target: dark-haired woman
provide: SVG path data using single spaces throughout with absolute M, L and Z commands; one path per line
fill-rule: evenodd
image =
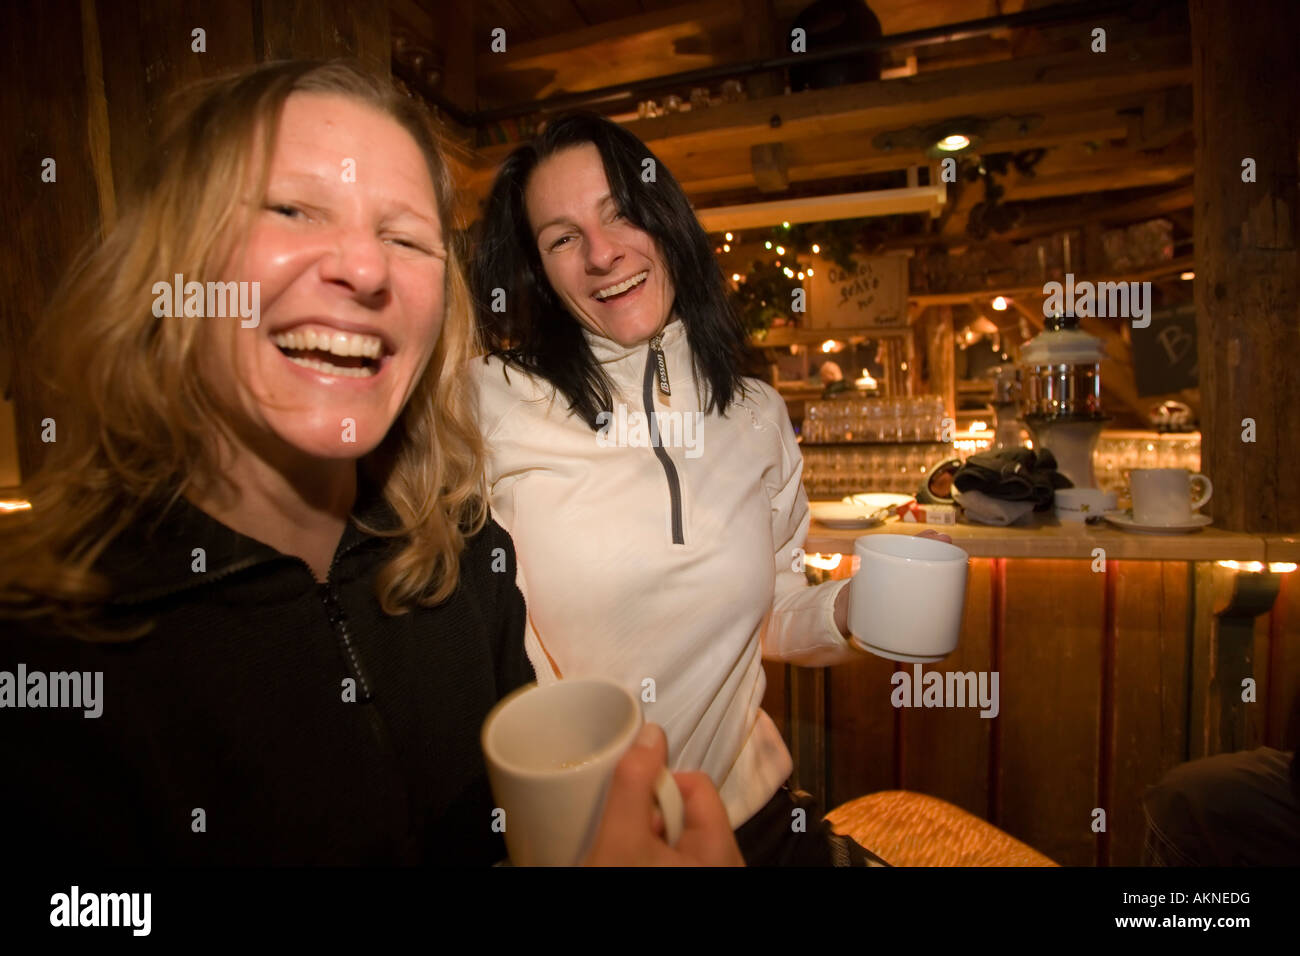
M 806 834 L 791 825 L 800 804 L 785 785 L 793 764 L 778 729 L 760 707 L 765 687 L 762 657 L 811 666 L 835 664 L 857 654 L 846 640 L 847 581 L 809 588 L 800 569 L 810 514 L 801 481 L 802 460 L 783 401 L 772 388 L 739 372 L 744 336 L 730 308 L 705 234 L 672 174 L 630 133 L 598 117 L 578 113 L 552 122 L 536 142 L 516 150 L 505 162 L 492 191 L 475 269 L 476 297 L 496 352 L 477 365 L 493 514 L 516 541 L 518 580 L 530 610 L 525 645 L 541 681 L 598 674 L 618 679 L 646 700 L 646 715 L 666 729 L 672 768 L 705 770 L 718 786 L 748 863 L 865 862 L 862 851 L 809 820 Z

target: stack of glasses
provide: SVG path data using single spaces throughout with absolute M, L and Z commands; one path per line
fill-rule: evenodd
M 942 396 L 914 396 L 895 398 L 848 398 L 808 403 L 803 426 L 803 441 L 807 444 L 858 442 L 932 442 L 942 440 L 945 409 Z

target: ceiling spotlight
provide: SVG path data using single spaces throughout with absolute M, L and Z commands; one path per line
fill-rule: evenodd
M 765 241 L 764 245 L 766 250 L 770 250 L 774 247 L 771 241 Z
M 814 271 L 811 267 L 806 270 L 808 276 L 812 276 L 814 275 Z
M 739 273 L 733 273 L 731 277 L 733 281 L 738 282 L 740 281 L 741 277 Z
M 778 245 L 775 251 L 780 255 L 784 255 L 785 251 L 784 247 Z
M 1187 281 L 1193 280 L 1195 277 L 1194 271 L 1185 271 L 1180 274 L 1180 279 Z
M 725 238 L 728 242 L 732 241 L 734 235 L 730 232 L 725 232 Z
M 799 271 L 797 274 L 798 279 L 802 281 L 803 280 L 805 279 L 805 274 L 803 271 Z
M 724 243 L 723 247 L 722 247 L 724 252 L 729 252 L 731 251 L 731 247 L 728 243 Z
M 966 149 L 971 146 L 972 141 L 970 137 L 960 133 L 953 133 L 945 136 L 936 141 L 933 148 L 945 152 L 955 152 Z
M 820 254 L 820 248 L 819 244 L 814 243 L 811 248 L 811 251 L 815 254 Z
M 782 225 L 784 229 L 789 229 L 790 227 L 790 222 L 788 221 L 783 221 Z
M 788 278 L 793 278 L 795 274 L 788 266 L 782 270 L 787 277 Z
M 1000 295 L 993 299 L 991 304 L 993 309 L 999 311 L 1004 311 L 1008 308 L 1008 303 L 1006 298 Z

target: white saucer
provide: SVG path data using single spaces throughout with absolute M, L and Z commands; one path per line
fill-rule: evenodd
M 814 502 L 810 506 L 813 518 L 828 528 L 849 530 L 870 528 L 882 523 L 882 519 L 871 517 L 871 510 L 856 504 L 845 502 Z
M 1167 534 L 1188 533 L 1199 530 L 1212 524 L 1212 517 L 1195 513 L 1188 522 L 1169 525 L 1152 525 L 1138 523 L 1129 512 L 1111 512 L 1103 516 L 1107 522 L 1122 530 L 1133 532 Z
M 941 660 L 948 655 L 928 655 L 922 656 L 905 654 L 892 650 L 879 648 L 866 642 L 854 635 L 850 635 L 850 641 L 859 649 L 877 656 L 891 660 L 902 662 L 917 663 L 930 663 Z
M 847 497 L 841 500 L 866 508 L 869 512 L 888 507 L 894 507 L 914 500 L 914 496 L 910 495 L 894 493 L 859 493 Z

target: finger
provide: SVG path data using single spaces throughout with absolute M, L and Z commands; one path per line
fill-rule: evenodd
M 684 824 L 682 836 L 677 845 L 677 850 L 697 863 L 715 866 L 744 866 L 744 861 L 737 844 L 724 806 L 716 788 L 707 774 L 696 772 L 683 772 L 673 774 L 684 801 Z
M 649 826 L 656 808 L 654 800 L 654 784 L 660 768 L 666 764 L 667 742 L 662 729 L 657 725 L 648 723 L 643 726 L 633 744 L 617 764 L 612 777 L 604 818 L 605 824 L 619 831 L 642 831 Z

